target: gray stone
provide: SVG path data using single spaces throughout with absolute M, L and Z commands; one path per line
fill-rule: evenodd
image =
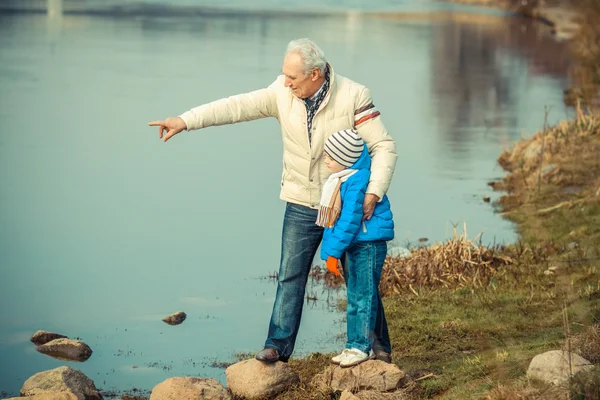
M 568 384 L 570 378 L 580 372 L 594 368 L 590 362 L 576 354 L 565 351 L 557 350 L 553 350 L 536 356 L 532 359 L 527 372 L 527 377 L 536 379 L 559 386 Z
M 387 251 L 387 255 L 392 258 L 406 258 L 411 256 L 411 251 L 406 248 L 399 246 L 395 246 L 393 247 L 389 247 Z
M 30 339 L 31 342 L 37 345 L 42 345 L 47 343 L 55 339 L 63 338 L 67 338 L 67 336 L 43 330 L 38 330 L 38 331 L 34 333 Z
M 230 400 L 231 397 L 228 391 L 215 379 L 210 379 L 191 377 L 172 377 L 160 383 L 153 388 L 149 400 Z
M 91 348 L 88 345 L 81 341 L 61 338 L 62 339 L 55 339 L 36 348 L 39 352 L 61 360 L 76 361 L 80 362 L 85 361 L 91 356 L 92 352 Z
M 41 372 L 34 375 L 25 381 L 20 392 L 21 396 L 49 395 L 48 392 L 53 392 L 57 395 L 64 394 L 68 396 L 63 399 L 68 399 L 69 394 L 74 396 L 79 400 L 101 400 L 102 398 L 95 386 L 93 381 L 79 371 L 66 366 L 62 366 L 55 369 Z
M 283 392 L 293 385 L 299 382 L 299 377 L 291 368 L 287 363 L 277 362 L 272 364 L 264 363 L 254 359 L 250 359 L 234 364 L 228 367 L 225 372 L 227 385 L 233 395 L 239 397 L 250 399 L 271 398 Z

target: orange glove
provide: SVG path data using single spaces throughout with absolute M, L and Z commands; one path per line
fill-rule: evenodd
M 339 260 L 331 256 L 330 255 L 326 261 L 326 263 L 327 269 L 334 274 L 338 276 L 342 276 L 341 271 L 340 273 L 341 269 L 339 264 Z

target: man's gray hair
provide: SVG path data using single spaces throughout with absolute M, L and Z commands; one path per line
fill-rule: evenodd
M 303 63 L 303 71 L 305 75 L 309 74 L 315 68 L 320 70 L 321 76 L 325 76 L 325 72 L 327 63 L 323 50 L 317 46 L 314 42 L 307 38 L 302 38 L 300 39 L 292 40 L 288 45 L 286 52 L 286 54 L 293 53 L 299 54 Z

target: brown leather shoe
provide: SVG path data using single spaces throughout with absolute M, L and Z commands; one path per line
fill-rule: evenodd
M 375 359 L 378 360 L 386 362 L 391 364 L 392 362 L 391 354 L 386 352 L 386 351 L 379 349 L 375 349 L 373 350 L 375 357 Z
M 256 354 L 255 358 L 260 361 L 268 363 L 274 363 L 278 361 L 280 356 L 279 355 L 278 351 L 276 349 L 268 348 L 264 348 L 264 349 Z

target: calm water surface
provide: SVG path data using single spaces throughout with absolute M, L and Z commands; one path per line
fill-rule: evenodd
M 452 224 L 466 224 L 470 238 L 481 232 L 485 243 L 514 241 L 515 229 L 480 198 L 491 191 L 486 183 L 504 174 L 495 162 L 499 153 L 526 132 L 533 133 L 543 125 L 544 105 L 552 106 L 551 122 L 565 117 L 560 91 L 567 86 L 566 50 L 528 22 L 461 13 L 377 20 L 355 16 L 327 19 L 243 17 L 217 18 L 102 18 L 90 16 L 0 15 L 0 217 L 0 321 L 0 391 L 16 394 L 26 378 L 37 372 L 66 364 L 37 353 L 28 339 L 37 328 L 82 338 L 95 350 L 86 363 L 69 365 L 83 371 L 102 389 L 150 388 L 170 376 L 194 375 L 225 380 L 224 370 L 210 366 L 214 360 L 231 360 L 234 353 L 258 351 L 265 339 L 276 285 L 264 277 L 278 268 L 284 202 L 278 200 L 282 148 L 277 121 L 265 120 L 180 134 L 165 145 L 146 122 L 180 113 L 203 102 L 269 85 L 279 73 L 285 44 L 293 38 L 308 36 L 320 43 L 337 72 L 369 86 L 386 125 L 397 142 L 399 161 L 389 194 L 396 221 L 397 244 L 413 243 L 421 236 L 437 242 L 451 235 Z M 309 283 L 309 292 L 320 300 L 306 305 L 296 355 L 338 349 L 343 343 L 336 339 L 345 329 L 335 305 L 344 292 L 328 293 L 315 283 Z M 166 326 L 159 318 L 179 309 L 188 313 L 188 321 L 177 327 Z

